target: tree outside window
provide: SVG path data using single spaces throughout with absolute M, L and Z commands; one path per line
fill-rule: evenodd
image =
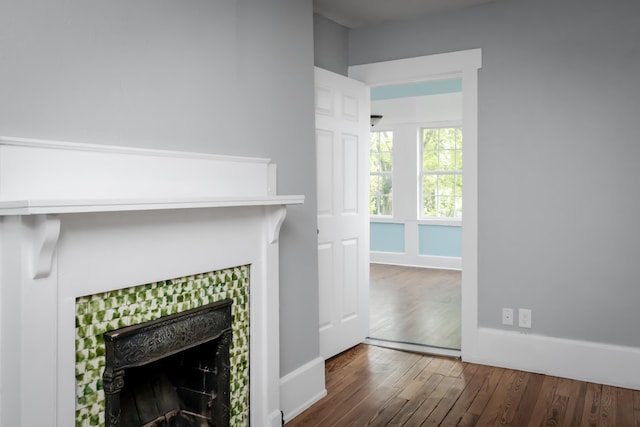
M 460 127 L 445 127 L 441 128 L 430 128 L 422 129 L 422 168 L 421 172 L 422 190 L 422 217 L 451 218 L 461 219 L 462 214 L 462 132 Z
M 393 214 L 392 205 L 392 184 L 393 162 L 393 132 L 389 131 L 378 131 L 370 133 L 370 215 L 383 216 L 390 216 Z

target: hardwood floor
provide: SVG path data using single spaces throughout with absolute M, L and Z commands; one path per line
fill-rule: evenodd
M 640 426 L 640 391 L 626 389 L 506 369 L 466 363 L 459 360 L 411 353 L 362 344 L 326 361 L 326 384 L 329 395 L 288 423 L 287 427 L 312 426 L 492 426 L 496 425 L 521 426 Z
M 377 339 L 413 343 L 445 348 L 460 349 L 461 331 L 461 271 L 430 269 L 378 264 L 370 264 L 370 337 Z

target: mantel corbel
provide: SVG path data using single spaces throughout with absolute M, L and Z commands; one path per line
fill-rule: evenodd
M 32 273 L 33 279 L 38 279 L 48 277 L 52 269 L 53 257 L 58 241 L 60 233 L 60 219 L 58 215 L 47 214 L 39 215 L 27 216 L 29 222 L 33 232 L 32 239 L 33 243 L 32 266 Z
M 265 209 L 267 209 L 268 219 L 268 235 L 269 243 L 272 244 L 278 242 L 279 238 L 280 229 L 283 223 L 286 216 L 286 207 L 282 205 L 277 205 L 275 206 L 269 206 Z

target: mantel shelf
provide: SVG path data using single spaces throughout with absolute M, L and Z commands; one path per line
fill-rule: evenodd
M 302 204 L 305 196 L 299 195 L 279 195 L 275 196 L 216 197 L 163 198 L 133 199 L 86 199 L 64 200 L 0 200 L 0 216 L 52 214 L 130 211 L 142 211 L 176 209 L 216 208 L 228 207 L 290 205 Z

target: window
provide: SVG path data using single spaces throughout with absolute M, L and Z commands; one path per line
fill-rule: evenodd
M 370 132 L 370 215 L 383 215 L 388 216 L 392 215 L 392 186 L 393 158 L 392 154 L 393 148 L 393 132 L 389 131 Z
M 462 132 L 460 127 L 444 127 L 442 128 L 426 128 L 421 130 L 422 138 L 422 168 L 421 173 L 422 217 L 451 218 L 462 218 Z

